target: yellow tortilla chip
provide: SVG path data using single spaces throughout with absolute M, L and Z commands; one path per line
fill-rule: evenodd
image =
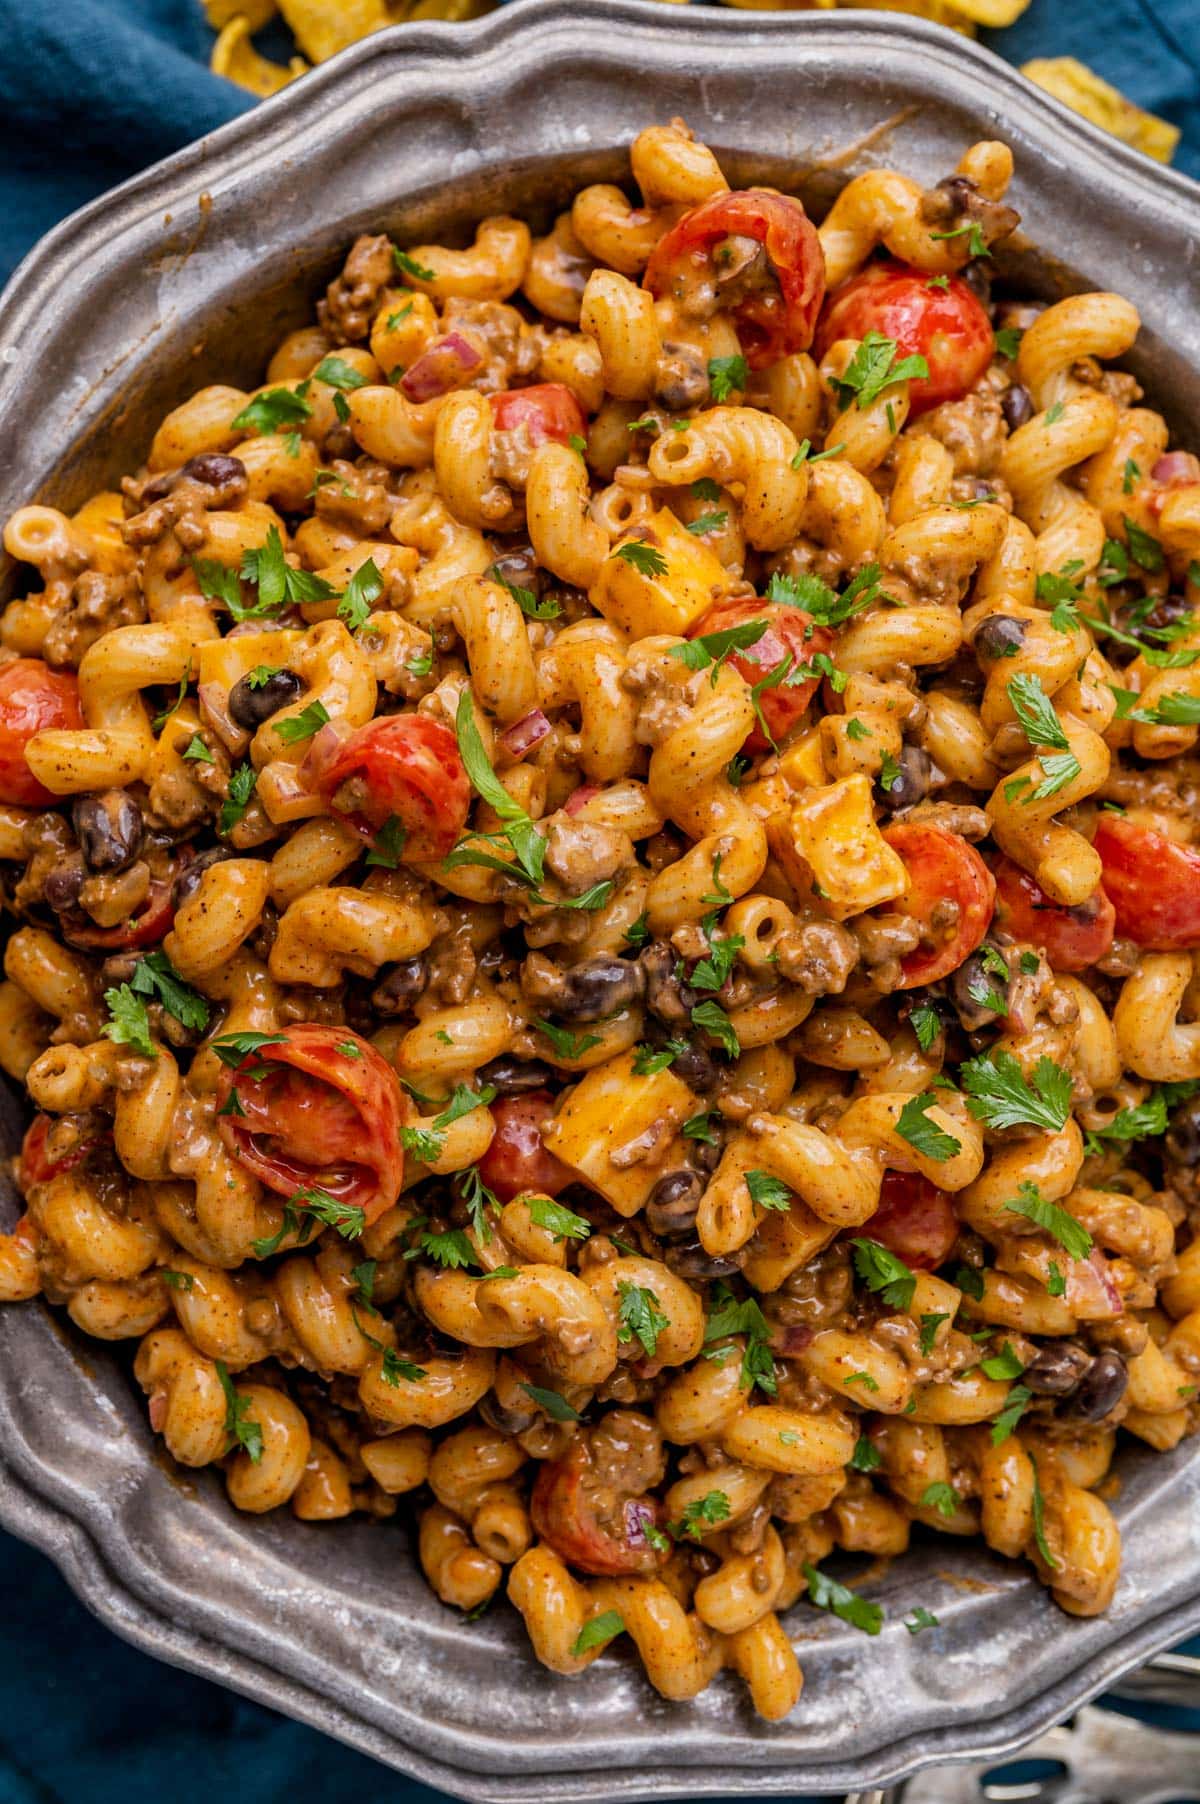
M 838 5 L 838 0 L 725 0 L 725 4 L 747 10 L 832 10 Z
M 1082 116 L 1161 163 L 1170 163 L 1179 142 L 1180 131 L 1168 121 L 1140 109 L 1085 65 L 1072 57 L 1035 59 L 1022 65 L 1022 73 L 1041 88 Z
M 948 4 L 946 0 L 842 0 L 843 4 L 856 8 L 865 7 L 873 10 L 896 11 L 923 17 L 944 25 L 969 37 L 975 37 L 975 27 L 960 11 Z
M 462 22 L 480 17 L 494 9 L 496 0 L 417 0 L 404 14 L 406 19 L 440 19 Z
M 1032 0 L 944 0 L 945 7 L 952 12 L 960 14 L 974 24 L 990 29 L 1001 29 L 1012 25 L 1027 9 Z
M 214 73 L 225 77 L 260 98 L 269 97 L 308 70 L 302 58 L 293 58 L 287 69 L 258 54 L 251 41 L 249 24 L 245 15 L 238 15 L 223 28 L 213 48 L 209 64 Z
M 313 63 L 321 63 L 341 50 L 393 22 L 384 0 L 280 0 L 280 10 L 299 47 Z
M 203 0 L 208 24 L 213 30 L 219 32 L 234 19 L 239 16 L 245 17 L 250 33 L 258 31 L 274 17 L 277 11 L 276 0 Z

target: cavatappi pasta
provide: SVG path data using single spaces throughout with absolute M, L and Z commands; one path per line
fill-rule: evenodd
M 729 1666 L 769 1720 L 796 1704 L 802 1676 L 781 1616 L 802 1597 L 875 1634 L 883 1612 L 821 1567 L 830 1553 L 901 1554 L 915 1525 L 1026 1558 L 1067 1612 L 1103 1611 L 1119 1579 L 1119 1534 L 1106 1500 L 1118 1427 L 1163 1450 L 1196 1428 L 1200 1353 L 1200 813 L 1200 472 L 1119 365 L 1139 327 L 1129 300 L 1090 292 L 1043 306 L 991 293 L 992 249 L 1014 229 L 1008 150 L 981 142 L 931 191 L 885 169 L 852 178 L 818 229 L 787 195 L 730 189 L 714 156 L 676 121 L 632 145 L 637 205 L 617 186 L 586 187 L 543 238 L 517 218 L 485 219 L 466 249 L 359 238 L 308 325 L 283 340 L 258 390 L 208 386 L 163 419 L 140 471 L 76 511 L 21 507 L 2 536 L 35 577 L 0 623 L 0 856 L 11 923 L 0 990 L 0 1065 L 36 1107 L 16 1168 L 26 1212 L 0 1244 L 0 1298 L 47 1297 L 98 1338 L 131 1341 L 152 1428 L 184 1466 L 220 1465 L 233 1504 L 318 1521 L 415 1505 L 419 1561 L 442 1602 L 472 1613 L 506 1589 L 545 1665 L 574 1675 L 624 1633 L 664 1697 L 689 1699 Z

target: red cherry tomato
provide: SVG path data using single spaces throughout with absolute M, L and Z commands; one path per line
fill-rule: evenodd
M 731 654 L 728 660 L 752 687 L 790 655 L 793 660 L 790 675 L 799 667 L 812 663 L 815 653 L 828 652 L 834 643 L 834 634 L 827 627 L 815 626 L 806 611 L 783 604 L 762 602 L 752 598 L 716 604 L 690 630 L 689 636 L 694 638 L 764 619 L 769 629 L 751 646 Z M 759 705 L 769 733 L 778 744 L 804 713 L 821 678 L 818 673 L 793 687 L 784 682 L 760 692 Z M 745 740 L 745 749 L 751 753 L 768 750 L 769 741 L 757 724 Z
M 920 1174 L 890 1170 L 884 1173 L 879 1206 L 858 1232 L 863 1236 L 879 1241 L 914 1269 L 934 1269 L 946 1260 L 957 1238 L 959 1226 L 951 1197 Z
M 175 913 L 171 883 L 156 878 L 151 880 L 148 896 L 139 913 L 129 921 L 110 928 L 103 928 L 87 922 L 79 925 L 66 916 L 60 917 L 63 936 L 70 944 L 81 947 L 108 950 L 140 950 L 159 944 L 172 924 Z
M 443 858 L 463 831 L 470 803 L 470 786 L 453 731 L 427 714 L 406 713 L 374 719 L 344 740 L 319 778 L 319 791 L 331 811 L 367 840 L 393 819 L 405 830 L 404 856 L 418 861 Z
M 574 1174 L 543 1145 L 542 1130 L 554 1113 L 553 1099 L 548 1091 L 541 1090 L 502 1099 L 490 1106 L 496 1132 L 478 1167 L 483 1181 L 503 1203 L 526 1191 L 554 1196 L 575 1180 Z
M 1114 908 L 1116 932 L 1148 950 L 1186 950 L 1200 947 L 1200 850 L 1182 844 L 1155 829 L 1108 814 L 1101 815 L 1093 843 L 1103 865 L 1103 887 Z
M 1017 939 L 1041 948 L 1054 970 L 1070 973 L 1084 971 L 1106 955 L 1112 943 L 1116 916 L 1113 905 L 1101 885 L 1083 904 L 1069 908 L 1054 903 L 1030 875 L 1006 857 L 999 858 L 993 868 L 997 887 L 996 921 Z
M 565 385 L 552 382 L 494 394 L 489 398 L 496 430 L 508 431 L 525 426 L 531 446 L 536 447 L 548 441 L 567 445 L 572 436 L 583 437 L 586 432 L 586 419 L 577 399 Z
M 304 1023 L 289 1027 L 280 1040 L 254 1048 L 235 1070 L 222 1069 L 217 1105 L 223 1109 L 235 1088 L 241 1114 L 218 1114 L 218 1125 L 228 1151 L 271 1190 L 288 1197 L 303 1188 L 318 1188 L 344 1204 L 364 1209 L 368 1225 L 395 1203 L 401 1188 L 405 1161 L 399 1131 L 416 1116 L 415 1106 L 402 1090 L 390 1065 L 372 1045 L 346 1028 Z
M 909 885 L 895 905 L 924 925 L 931 941 L 903 957 L 901 989 L 921 986 L 937 981 L 957 969 L 982 941 L 991 922 L 996 890 L 995 880 L 977 851 L 961 835 L 931 824 L 895 822 L 882 835 L 907 868 Z M 956 904 L 958 918 L 940 930 L 931 918 L 939 904 Z
M 531 1518 L 539 1537 L 554 1549 L 560 1557 L 583 1572 L 601 1577 L 655 1572 L 669 1555 L 655 1551 L 646 1535 L 646 1525 L 662 1529 L 665 1512 L 660 1500 L 650 1495 L 631 1497 L 618 1491 L 597 1472 L 586 1444 L 579 1440 L 563 1460 L 542 1463 L 531 1497 Z
M 716 195 L 685 215 L 658 242 L 645 269 L 644 286 L 655 296 L 673 294 L 682 297 L 699 285 L 713 283 L 721 274 L 720 242 L 731 237 L 751 238 L 764 246 L 773 279 L 765 288 L 745 294 L 732 308 L 732 317 L 748 366 L 756 370 L 809 347 L 825 290 L 824 257 L 817 233 L 799 200 L 765 190 L 752 189 Z
M 926 358 L 930 377 L 910 382 L 910 411 L 915 416 L 944 402 L 961 399 L 982 377 L 994 356 L 995 338 L 986 311 L 966 282 L 952 275 L 946 287 L 931 287 L 929 275 L 892 261 L 871 264 L 830 295 L 818 330 L 817 355 L 821 358 L 837 339 L 863 339 L 872 330 L 896 342 L 896 362 L 914 354 Z
M 21 806 L 46 806 L 61 800 L 44 787 L 29 768 L 25 758 L 25 744 L 43 729 L 80 728 L 84 725 L 75 675 L 51 670 L 41 659 L 19 658 L 0 667 L 0 799 L 2 803 Z
M 32 1185 L 46 1182 L 80 1163 L 93 1140 L 82 1140 L 68 1153 L 55 1157 L 50 1156 L 47 1146 L 47 1139 L 56 1122 L 48 1114 L 38 1112 L 24 1135 L 18 1162 L 19 1180 L 22 1190 L 27 1191 Z

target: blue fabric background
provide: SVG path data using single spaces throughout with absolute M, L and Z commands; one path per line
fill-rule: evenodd
M 365 1790 L 401 1804 L 435 1804 L 439 1795 L 391 1776 L 365 1758 L 198 1679 L 159 1665 L 120 1643 L 86 1614 L 46 1559 L 0 1534 L 0 1804 L 159 1804 L 209 1804 L 213 1795 L 284 1804 L 315 1788 L 323 1804 L 356 1804 Z M 0 0 L 0 279 L 60 217 L 150 163 L 246 110 L 250 98 L 206 70 L 210 38 L 198 0 Z M 1016 63 L 1033 56 L 1076 54 L 1138 102 L 1172 119 L 1185 133 L 1176 166 L 1200 177 L 1200 0 L 1036 0 L 1015 28 L 992 38 L 994 46 Z

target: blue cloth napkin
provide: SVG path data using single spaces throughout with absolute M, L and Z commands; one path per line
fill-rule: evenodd
M 286 1804 L 317 1786 L 323 1804 L 355 1804 L 367 1792 L 406 1804 L 436 1804 L 441 1795 L 387 1774 L 366 1758 L 201 1680 L 165 1667 L 120 1643 L 86 1613 L 45 1558 L 0 1534 L 0 1804 L 210 1804 L 214 1795 Z M 235 117 L 254 102 L 205 66 L 211 41 L 198 0 L 0 0 L 0 279 L 55 221 L 136 171 Z M 991 36 L 992 46 L 1017 63 L 1034 56 L 1076 55 L 1139 103 L 1173 120 L 1185 134 L 1175 166 L 1200 177 L 1200 60 L 1196 48 L 1197 0 L 1037 0 L 1013 30 Z

